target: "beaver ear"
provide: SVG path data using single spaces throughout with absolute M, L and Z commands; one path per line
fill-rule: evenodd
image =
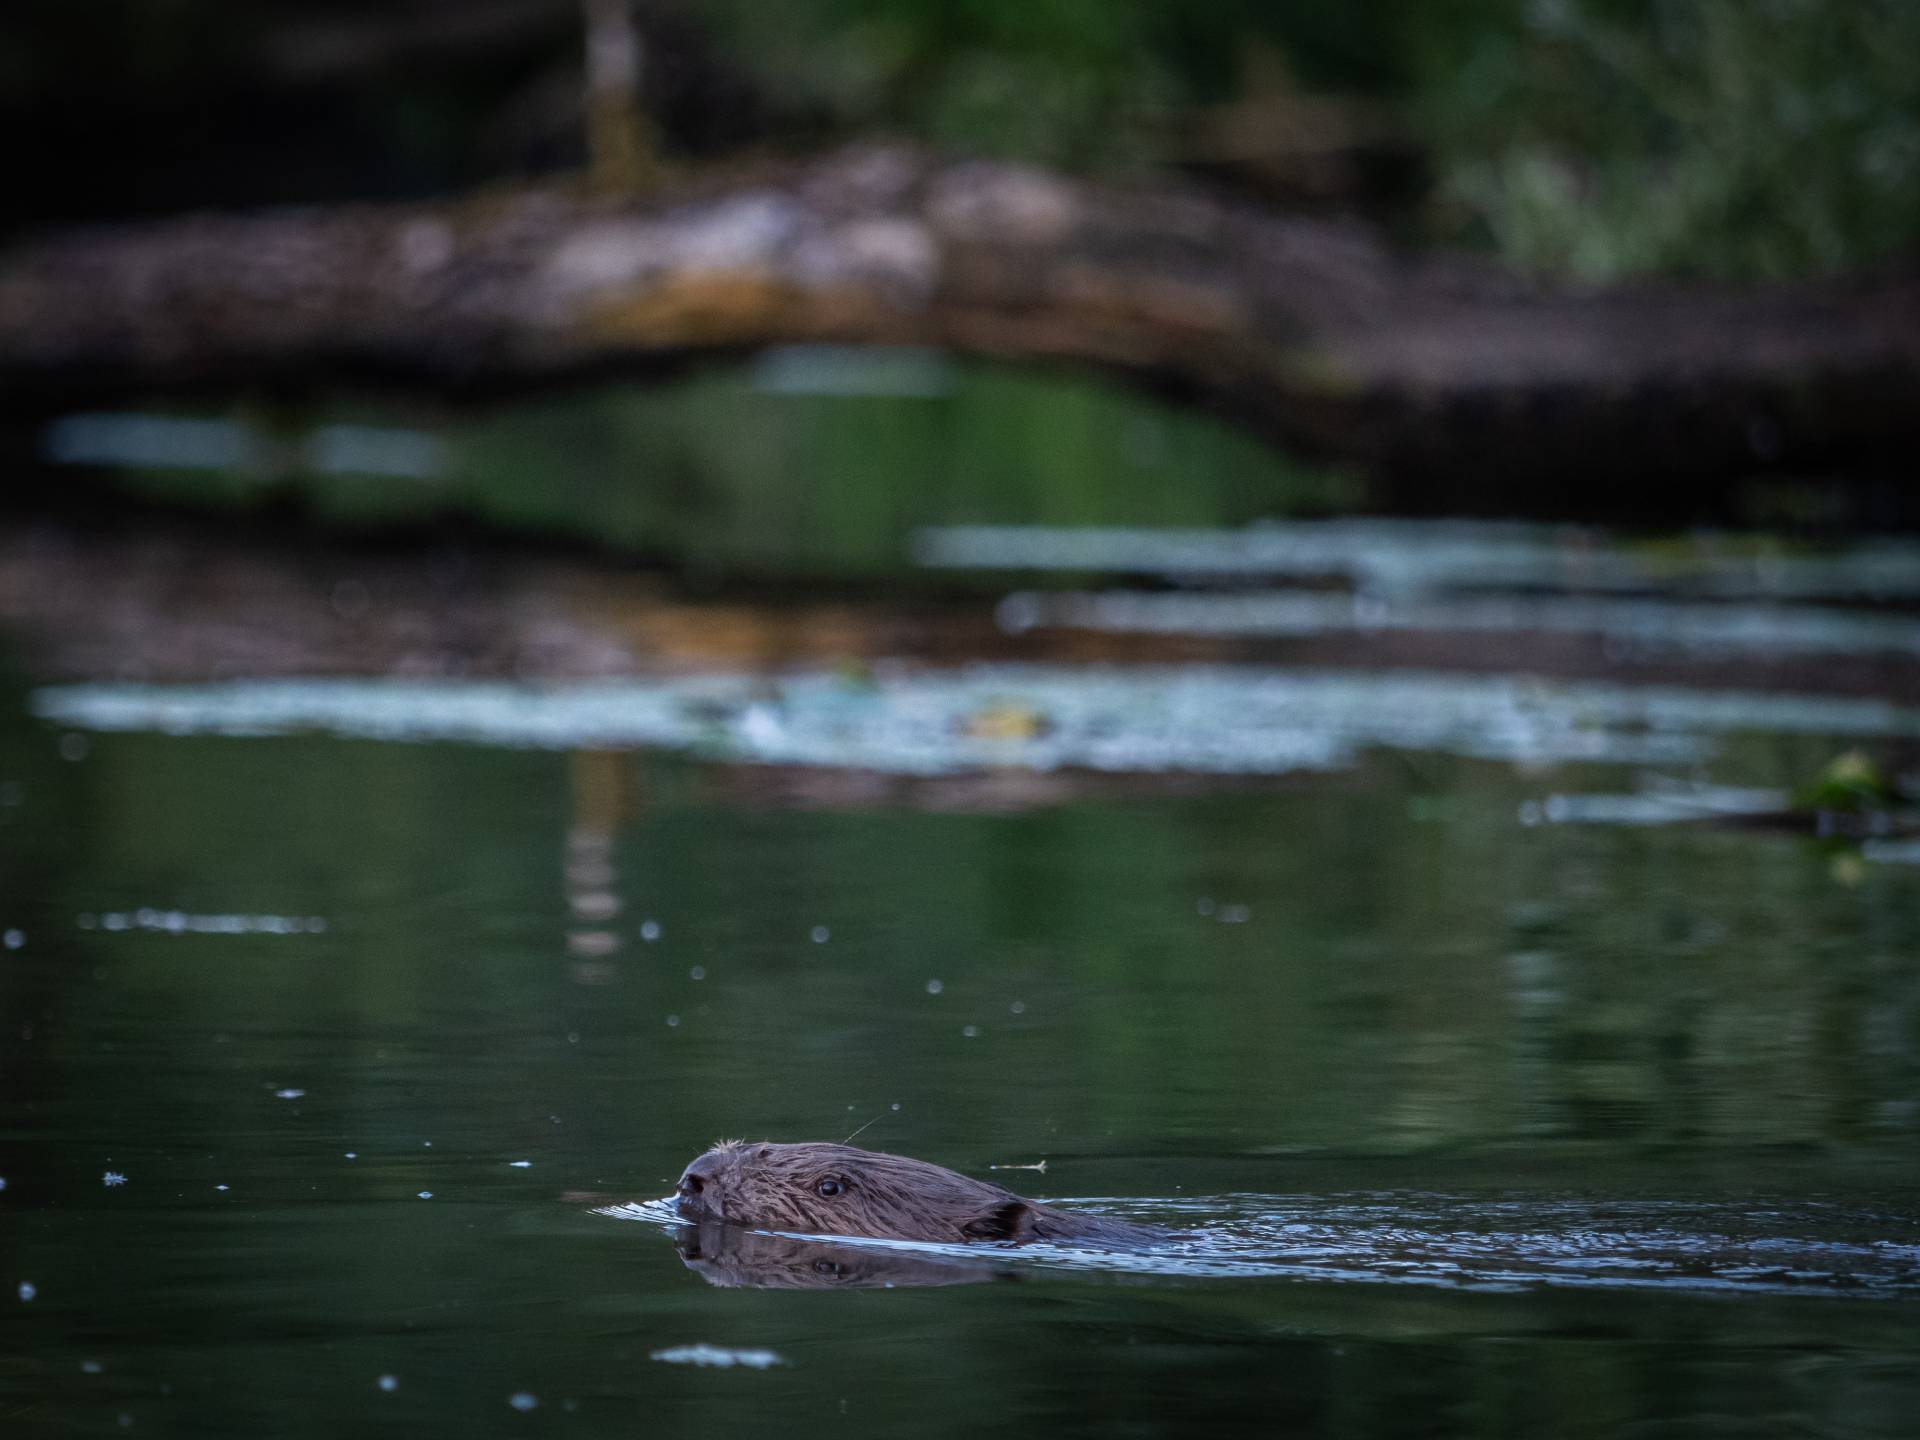
M 1012 1199 L 991 1207 L 962 1225 L 962 1232 L 972 1239 L 1008 1241 L 1021 1239 L 1031 1230 L 1033 1222 L 1032 1210 L 1024 1201 Z

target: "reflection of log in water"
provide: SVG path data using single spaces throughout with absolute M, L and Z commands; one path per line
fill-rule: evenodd
M 45 521 L 0 527 L 0 627 L 35 678 L 198 681 L 235 675 L 575 679 L 712 670 L 773 671 L 885 656 L 945 667 L 983 659 L 1075 664 L 1243 663 L 1334 669 L 1398 668 L 1616 678 L 1632 683 L 1869 696 L 1907 703 L 1920 699 L 1920 670 L 1911 653 L 1618 652 L 1599 634 L 1356 630 L 1278 637 L 1120 633 L 1057 626 L 1004 632 L 983 600 L 902 606 L 790 594 L 691 600 L 655 578 L 594 556 L 558 554 L 529 546 L 425 543 L 418 549 L 336 541 L 321 545 L 236 527 L 161 521 L 115 533 L 95 523 Z
M 684 1227 L 674 1241 L 684 1264 L 712 1285 L 726 1288 L 829 1289 L 959 1285 L 1013 1277 L 1009 1270 L 992 1262 L 954 1259 L 880 1248 L 831 1244 L 760 1233 L 718 1223 Z
M 574 971 L 581 983 L 599 983 L 612 978 L 608 969 L 593 962 L 618 950 L 622 938 L 612 926 L 625 907 L 615 885 L 616 871 L 612 859 L 615 836 L 637 807 L 635 774 L 630 753 L 624 751 L 578 750 L 568 756 L 572 819 L 566 837 L 564 872 L 569 911 L 576 925 L 567 935 L 568 950 L 582 959 Z

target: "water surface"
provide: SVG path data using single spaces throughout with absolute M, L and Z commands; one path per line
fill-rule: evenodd
M 308 717 L 281 735 L 94 728 L 14 693 L 0 722 L 1 1256 L 0 1410 L 10 1434 L 764 1433 L 768 1422 L 912 1434 L 1273 1432 L 1347 1436 L 1689 1434 L 1907 1436 L 1920 1409 L 1920 871 L 1786 834 L 1683 825 L 1529 825 L 1551 797 L 1631 792 L 1649 765 L 1667 781 L 1783 790 L 1842 746 L 1899 735 L 1800 719 L 1680 726 L 1689 750 L 1505 754 L 1373 734 L 1328 763 L 1231 783 L 1063 773 L 1047 785 L 873 786 L 828 765 L 813 782 L 711 756 L 490 738 L 355 739 Z M 721 1135 L 839 1139 L 865 1124 L 859 1143 L 916 1154 L 1051 1198 L 1194 1230 L 1188 1249 L 1120 1257 L 1041 1252 L 953 1257 L 981 1282 L 764 1288 L 710 1284 L 657 1219 L 600 1212 L 665 1193 L 683 1162 Z M 1596 733 L 1643 739 L 1670 731 L 1602 712 Z M 723 729 L 760 701 L 701 712 Z

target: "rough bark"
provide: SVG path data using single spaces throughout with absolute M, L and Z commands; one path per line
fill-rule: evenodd
M 0 402 L 34 412 L 114 395 L 330 388 L 362 380 L 458 395 L 508 392 L 784 342 L 912 343 L 1019 361 L 1082 363 L 1213 402 L 1285 440 L 1394 471 L 1511 468 L 1534 475 L 1661 475 L 1782 463 L 1860 463 L 1902 454 L 1920 437 L 1920 280 L 1747 289 L 1667 285 L 1588 294 L 1544 292 L 1469 261 L 1408 262 L 1366 229 L 1276 215 L 1180 188 L 1118 190 L 1028 169 L 870 148 L 728 175 L 628 202 L 565 192 L 499 192 L 439 205 L 293 210 L 61 233 L 0 254 Z

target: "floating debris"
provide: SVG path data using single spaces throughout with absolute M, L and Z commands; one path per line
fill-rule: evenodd
M 1882 700 L 1401 671 L 1376 674 L 1220 666 L 1082 668 L 1008 665 L 891 675 L 851 697 L 844 681 L 827 672 L 803 672 L 781 681 L 781 724 L 771 728 L 750 724 L 766 681 L 742 675 L 534 687 L 484 683 L 389 681 L 274 681 L 198 686 L 86 685 L 39 690 L 32 705 L 42 717 L 101 730 L 249 736 L 315 731 L 385 741 L 455 741 L 570 750 L 584 745 L 657 746 L 739 763 L 838 767 L 927 776 L 1019 767 L 1041 772 L 1068 769 L 1113 773 L 1278 774 L 1345 767 L 1371 747 L 1434 751 L 1523 764 L 1590 762 L 1660 765 L 1698 763 L 1711 755 L 1721 734 L 1764 731 L 1845 739 L 1920 736 L 1920 712 Z M 1013 743 L 967 737 L 958 722 L 1015 690 L 1052 722 L 1046 733 Z M 159 912 L 102 918 L 102 928 L 176 927 Z M 253 916 L 261 930 L 313 929 L 315 922 Z M 208 930 L 245 930 L 248 917 L 210 917 Z M 195 928 L 195 917 L 174 914 L 181 929 Z
M 1767 538 L 1701 533 L 1683 547 L 1619 546 L 1598 529 L 1509 522 L 1354 519 L 1257 523 L 1241 529 L 995 526 L 925 528 L 914 537 L 914 555 L 922 566 L 996 571 L 1031 570 L 1219 580 L 1304 576 L 1339 578 L 1375 595 L 1406 597 L 1457 588 L 1489 589 L 1499 587 L 1641 593 L 1655 588 L 1708 598 L 1895 599 L 1920 597 L 1920 547 L 1910 542 L 1875 540 L 1827 551 L 1788 551 Z
M 1904 799 L 1899 790 L 1884 774 L 1871 757 L 1862 750 L 1854 748 L 1837 755 L 1794 798 L 1797 804 L 1806 808 L 1856 814 L 1887 810 Z
M 1033 706 L 1011 701 L 990 702 L 980 709 L 959 718 L 955 725 L 956 733 L 971 739 L 994 742 L 1024 742 L 1041 738 L 1054 727 L 1045 714 Z
M 757 1369 L 766 1369 L 786 1363 L 775 1351 L 764 1349 L 731 1349 L 702 1344 L 674 1347 L 651 1352 L 650 1359 L 664 1363 L 693 1365 L 720 1368 L 743 1367 Z
M 1648 825 L 1781 814 L 1789 809 L 1790 798 L 1786 791 L 1649 780 L 1637 794 L 1551 794 L 1543 800 L 1522 802 L 1517 816 L 1523 825 L 1558 824 L 1605 824 Z
M 1695 660 L 1730 655 L 1920 653 L 1920 625 L 1910 616 L 1787 605 L 1525 595 L 1447 599 L 1420 597 L 1387 600 L 1370 594 L 1291 591 L 1157 593 L 1115 591 L 1094 593 L 1017 592 L 1002 600 L 995 617 L 1003 630 L 1014 635 L 1048 627 L 1114 633 L 1260 638 L 1383 632 L 1594 635 L 1605 642 L 1614 656 L 1682 654 Z
M 76 918 L 80 929 L 100 929 L 117 932 L 134 930 L 170 934 L 317 934 L 325 931 L 327 923 L 323 917 L 233 914 L 199 914 L 144 907 L 128 912 L 83 913 Z
M 1865 843 L 1861 848 L 1860 854 L 1864 859 L 1878 863 L 1920 865 L 1920 840 L 1873 840 Z

